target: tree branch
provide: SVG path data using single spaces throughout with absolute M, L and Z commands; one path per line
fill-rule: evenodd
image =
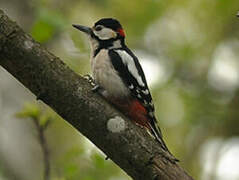
M 16 23 L 12 21 L 0 10 L 0 65 L 3 67 L 40 99 L 51 107 L 69 123 L 88 138 L 129 175 L 136 180 L 193 180 L 177 163 L 170 161 L 173 157 L 169 154 L 163 151 L 155 140 L 150 137 L 145 131 L 134 124 L 102 99 L 101 97 L 91 91 L 91 86 L 85 79 L 75 73 L 70 69 L 58 58 L 50 53 L 23 31 Z

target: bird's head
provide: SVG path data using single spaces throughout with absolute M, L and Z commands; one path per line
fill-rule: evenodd
M 118 20 L 111 18 L 103 18 L 96 22 L 92 28 L 90 27 L 79 25 L 73 24 L 73 28 L 74 27 L 83 32 L 87 34 L 90 38 L 92 40 L 93 46 L 97 44 L 97 46 L 102 46 L 100 45 L 107 46 L 114 45 L 114 42 L 118 42 L 122 43 L 124 42 L 125 34 L 123 29 L 121 25 Z

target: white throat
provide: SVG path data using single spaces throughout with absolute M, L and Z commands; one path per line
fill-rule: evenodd
M 90 38 L 91 51 L 93 52 L 98 49 L 99 45 L 99 43 L 96 39 Z

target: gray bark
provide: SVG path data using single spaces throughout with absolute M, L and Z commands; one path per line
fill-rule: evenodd
M 85 79 L 78 75 L 66 66 L 60 59 L 49 52 L 43 47 L 23 31 L 16 23 L 12 21 L 0 9 L 0 65 L 4 68 L 17 79 L 27 88 L 40 99 L 54 110 L 69 123 L 80 132 L 89 139 L 99 148 L 112 160 L 129 175 L 136 180 L 193 180 L 177 163 L 169 160 L 174 158 L 168 153 L 163 151 L 156 141 L 152 138 L 142 129 L 133 123 L 116 110 L 97 94 L 91 91 L 91 85 Z

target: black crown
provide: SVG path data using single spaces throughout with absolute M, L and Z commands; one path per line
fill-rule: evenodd
M 105 27 L 113 29 L 115 31 L 122 27 L 118 20 L 111 18 L 103 18 L 96 22 L 94 26 L 101 25 L 105 26 Z

